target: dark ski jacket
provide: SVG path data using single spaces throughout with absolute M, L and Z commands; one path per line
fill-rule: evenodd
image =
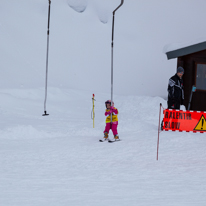
M 169 79 L 168 88 L 168 101 L 176 102 L 180 102 L 182 105 L 182 103 L 184 99 L 184 95 L 183 80 L 179 78 L 177 74 L 176 74 Z

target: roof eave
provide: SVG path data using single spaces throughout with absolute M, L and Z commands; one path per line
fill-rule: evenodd
M 168 60 L 171 59 L 183 56 L 197 52 L 201 51 L 206 49 L 206 42 L 201 42 L 203 43 L 200 43 L 193 45 L 182 48 L 175 50 L 167 52 L 166 53 Z

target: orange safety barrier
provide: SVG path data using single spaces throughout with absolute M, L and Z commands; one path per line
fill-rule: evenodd
M 194 133 L 198 132 L 202 133 L 206 132 L 206 112 L 192 111 L 175 110 L 169 109 L 163 109 L 163 112 L 164 116 L 161 124 L 161 109 L 163 108 L 161 103 L 160 102 L 159 119 L 158 133 L 157 146 L 157 159 L 158 161 L 159 147 L 159 135 L 162 130 L 165 131 L 177 131 L 181 132 L 183 131 L 190 132 L 194 132 Z
M 163 112 L 164 116 L 163 121 L 163 125 L 162 129 L 166 131 L 170 131 L 168 130 L 174 131 L 178 131 L 180 132 L 184 131 L 188 132 L 192 131 L 193 132 L 202 132 L 200 133 L 206 132 L 206 113 L 204 112 L 191 111 L 173 110 L 169 109 L 165 109 Z

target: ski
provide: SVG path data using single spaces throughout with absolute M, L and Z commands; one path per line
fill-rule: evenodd
M 106 139 L 102 140 L 104 139 L 99 139 L 99 142 L 105 142 L 110 141 Z
M 121 139 L 111 140 L 109 138 L 107 139 L 99 139 L 99 142 L 107 142 L 111 143 L 121 141 Z
M 117 140 L 108 140 L 109 143 L 112 143 L 122 141 L 119 139 Z

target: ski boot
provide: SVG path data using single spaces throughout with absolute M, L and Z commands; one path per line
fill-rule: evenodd
M 121 141 L 120 140 L 118 135 L 114 135 L 114 137 L 111 141 L 110 139 L 109 142 Z
M 120 140 L 118 135 L 114 135 L 114 139 L 115 141 L 119 141 Z
M 102 142 L 106 141 L 110 138 L 108 138 L 108 133 L 106 132 L 105 131 L 104 136 L 103 138 L 98 141 Z

